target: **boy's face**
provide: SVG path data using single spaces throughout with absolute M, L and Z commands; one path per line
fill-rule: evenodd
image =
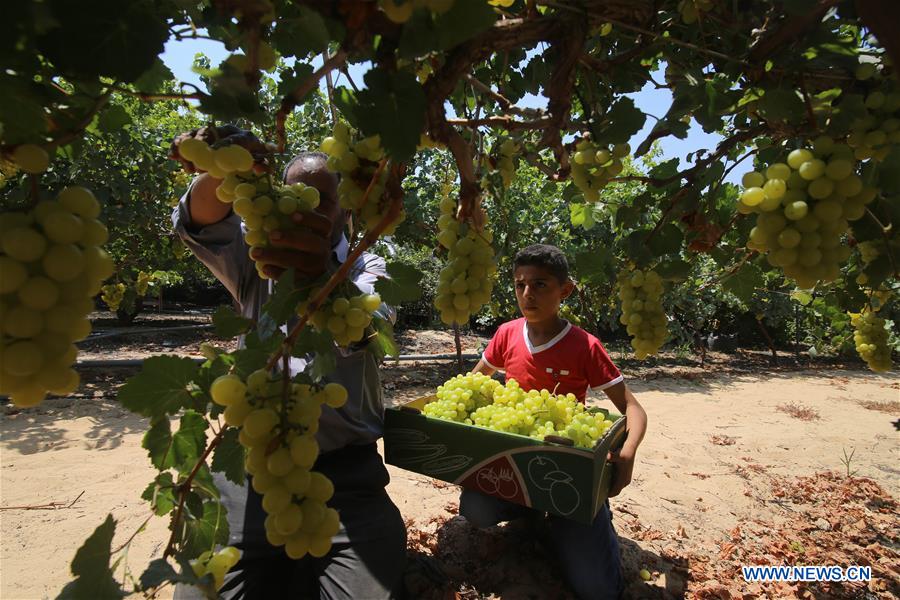
M 517 301 L 520 311 L 525 318 L 527 322 L 544 322 L 557 316 L 561 302 L 573 292 L 574 285 L 570 280 L 562 283 L 548 270 L 544 267 L 532 265 L 524 265 L 516 268 L 514 272 L 514 283 Z

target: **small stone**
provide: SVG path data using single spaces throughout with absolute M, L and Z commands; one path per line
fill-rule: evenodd
M 818 529 L 826 531 L 830 531 L 832 528 L 831 524 L 824 518 L 820 517 L 820 518 L 816 520 L 814 524 Z

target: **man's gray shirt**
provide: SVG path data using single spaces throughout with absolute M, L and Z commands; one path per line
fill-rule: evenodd
M 249 248 L 243 239 L 241 219 L 233 213 L 221 222 L 199 228 L 192 227 L 188 205 L 190 189 L 180 201 L 171 215 L 175 232 L 199 260 L 205 264 L 236 300 L 243 316 L 256 320 L 260 315 L 261 309 L 271 294 L 273 282 L 261 279 L 258 275 L 253 261 L 248 254 Z M 317 437 L 321 452 L 326 453 L 346 446 L 372 443 L 382 436 L 384 407 L 377 364 L 372 353 L 362 350 L 342 350 L 336 347 L 337 368 L 326 379 L 341 384 L 348 390 L 348 401 L 342 408 L 334 409 L 324 405 Z M 373 293 L 376 280 L 387 275 L 384 259 L 365 252 L 355 262 L 348 278 L 361 292 Z M 340 264 L 347 260 L 348 242 L 343 236 L 339 243 L 333 247 L 332 258 Z M 303 359 L 291 358 L 291 372 L 301 372 L 307 365 Z M 379 312 L 393 320 L 393 311 L 383 305 Z

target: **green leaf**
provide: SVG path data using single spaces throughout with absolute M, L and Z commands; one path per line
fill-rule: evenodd
M 43 6 L 51 11 L 57 26 L 47 29 L 38 39 L 38 50 L 63 73 L 79 78 L 92 79 L 99 75 L 106 76 L 125 82 L 134 81 L 153 66 L 169 35 L 165 11 L 154 3 L 143 0 L 93 0 L 89 2 L 72 2 L 68 0 L 48 0 Z
M 154 356 L 144 361 L 142 371 L 130 379 L 120 388 L 118 397 L 123 406 L 133 412 L 155 419 L 167 414 L 174 414 L 183 408 L 192 405 L 192 398 L 188 385 L 196 378 L 199 368 L 193 359 L 170 356 Z
M 172 72 L 161 59 L 156 58 L 153 65 L 140 76 L 133 84 L 136 89 L 146 93 L 150 93 L 163 91 L 165 83 L 173 80 L 174 76 Z
M 95 530 L 78 550 L 71 564 L 71 572 L 77 578 L 64 588 L 57 598 L 61 600 L 103 600 L 115 598 L 123 598 L 125 594 L 116 581 L 110 568 L 111 544 L 115 531 L 115 522 L 109 514 L 104 523 Z
M 745 304 L 750 304 L 754 294 L 757 289 L 765 286 L 765 279 L 764 274 L 760 268 L 753 264 L 747 263 L 738 272 L 724 280 L 722 284 L 725 289 L 733 294 Z
M 151 503 L 155 514 L 159 517 L 170 513 L 177 503 L 173 478 L 171 472 L 164 472 L 159 474 L 147 487 L 142 494 L 141 498 Z
M 216 543 L 224 544 L 228 542 L 229 531 L 225 507 L 218 502 L 210 500 L 202 504 L 202 516 L 194 511 L 185 511 L 185 534 L 183 550 L 183 554 L 187 556 L 196 556 L 205 551 L 213 548 Z
M 605 249 L 599 249 L 594 251 L 589 251 L 580 253 L 575 256 L 575 270 L 580 281 L 599 283 L 609 281 L 611 272 L 613 267 L 613 257 L 612 253 Z
M 375 331 L 374 339 L 371 339 L 367 347 L 375 356 L 377 361 L 382 361 L 386 356 L 399 357 L 399 351 L 395 342 L 393 326 L 389 320 L 376 317 L 372 321 Z
M 334 92 L 333 97 L 333 101 L 349 124 L 356 129 L 361 129 L 360 118 L 358 114 L 359 102 L 354 91 L 344 87 L 337 87 Z
M 100 131 L 109 133 L 119 130 L 132 123 L 131 117 L 122 105 L 111 105 L 100 114 L 98 121 L 98 126 Z
M 279 18 L 272 34 L 272 41 L 275 48 L 284 54 L 302 57 L 314 52 L 319 53 L 326 49 L 330 38 L 330 34 L 324 19 L 318 12 L 307 7 L 294 4 L 286 4 L 283 13 L 279 11 Z
M 886 158 L 878 165 L 877 170 L 878 185 L 885 195 L 891 195 L 900 194 L 900 145 L 895 144 Z
M 458 45 L 491 27 L 497 18 L 495 11 L 487 3 L 480 0 L 454 0 L 450 9 L 443 14 L 433 15 L 428 11 L 416 11 L 411 19 L 404 24 L 399 46 L 399 52 L 402 57 L 409 58 L 421 56 L 433 50 L 447 50 Z
M 252 320 L 239 315 L 231 308 L 223 305 L 218 307 L 213 315 L 213 323 L 215 332 L 218 337 L 224 339 L 231 339 L 238 335 L 246 333 L 253 324 Z
M 179 428 L 172 438 L 172 449 L 174 465 L 182 474 L 191 471 L 206 447 L 206 431 L 209 426 L 205 416 L 192 410 L 187 410 L 181 418 Z
M 237 350 L 232 355 L 235 359 L 235 371 L 240 377 L 245 378 L 253 372 L 263 367 L 267 364 L 269 353 L 267 350 L 253 348 L 247 349 Z
M 274 323 L 283 323 L 295 315 L 298 303 L 309 295 L 309 287 L 296 288 L 293 268 L 289 269 L 280 276 L 274 287 L 274 292 L 266 304 L 262 307 L 263 314 L 268 315 Z
M 367 136 L 380 135 L 382 146 L 395 161 L 406 161 L 415 154 L 425 122 L 425 94 L 416 77 L 410 73 L 403 71 L 391 73 L 384 70 L 373 70 L 367 72 L 365 76 L 366 89 L 360 91 L 357 95 L 359 104 L 356 110 L 360 127 Z
M 285 96 L 291 93 L 295 89 L 314 72 L 312 65 L 305 63 L 297 62 L 292 69 L 288 68 L 284 69 L 279 72 L 278 95 Z
M 790 297 L 801 305 L 805 306 L 809 305 L 812 300 L 812 295 L 808 291 L 802 290 L 795 290 L 791 292 Z
M 387 263 L 387 278 L 379 278 L 375 285 L 375 291 L 380 294 L 382 301 L 389 305 L 396 306 L 404 302 L 415 301 L 422 297 L 423 290 L 420 284 L 423 273 L 414 267 L 400 262 Z
M 605 125 L 602 129 L 602 138 L 605 143 L 615 144 L 627 142 L 630 138 L 642 128 L 646 120 L 646 116 L 640 109 L 636 108 L 632 99 L 627 97 L 622 97 L 612 105 L 604 117 Z
M 173 454 L 171 449 L 172 443 L 172 439 L 169 418 L 165 416 L 156 419 L 144 435 L 142 442 L 142 447 L 147 449 L 151 462 L 156 469 L 163 470 L 170 468 L 174 465 Z
M 683 281 L 687 279 L 691 271 L 691 265 L 686 261 L 679 259 L 671 259 L 662 262 L 653 269 L 665 280 L 672 281 Z
M 308 365 L 304 373 L 313 379 L 318 379 L 332 372 L 336 367 L 336 361 L 334 341 L 330 333 L 317 331 L 311 325 L 303 328 L 298 336 L 292 351 L 292 355 L 307 360 Z
M 660 228 L 647 244 L 650 249 L 655 255 L 660 257 L 680 250 L 684 237 L 681 229 L 676 225 L 672 223 L 668 223 Z
M 243 446 L 238 442 L 238 429 L 234 428 L 230 428 L 226 430 L 221 441 L 213 452 L 213 456 L 210 469 L 214 472 L 220 472 L 224 473 L 227 479 L 239 485 L 243 485 L 245 482 L 244 459 L 245 455 Z
M 776 88 L 767 90 L 759 102 L 759 110 L 763 117 L 771 121 L 780 121 L 799 122 L 805 118 L 805 105 L 801 95 L 795 88 Z
M 182 573 L 177 572 L 165 558 L 159 558 L 150 562 L 145 571 L 141 575 L 139 580 L 142 589 L 156 588 L 165 583 L 185 583 L 191 585 L 197 585 L 201 583 L 201 578 L 196 577 L 191 570 L 186 570 Z

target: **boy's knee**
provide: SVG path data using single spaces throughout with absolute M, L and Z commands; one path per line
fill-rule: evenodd
M 504 520 L 508 520 L 508 516 L 504 515 L 503 501 L 472 490 L 463 490 L 460 496 L 459 512 L 469 523 L 478 528 L 485 528 L 493 526 Z

